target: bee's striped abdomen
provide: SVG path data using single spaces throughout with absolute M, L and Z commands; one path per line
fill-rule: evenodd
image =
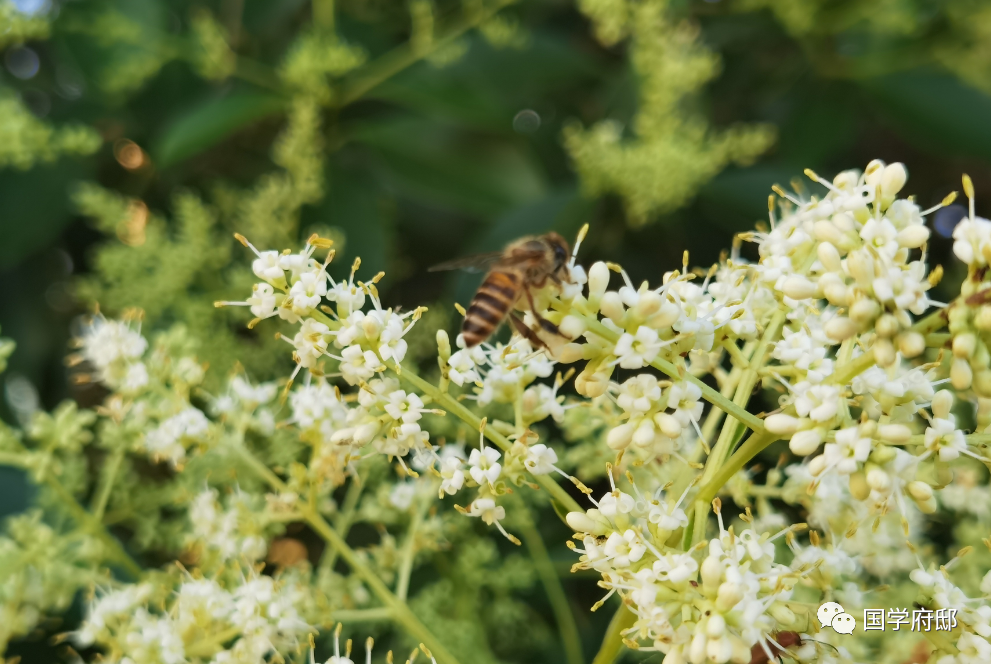
M 506 316 L 518 299 L 523 282 L 522 275 L 512 271 L 494 270 L 487 275 L 468 308 L 462 328 L 462 333 L 467 347 L 473 347 L 487 339 Z

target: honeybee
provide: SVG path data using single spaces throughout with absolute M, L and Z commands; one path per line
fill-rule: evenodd
M 570 273 L 567 265 L 571 250 L 566 240 L 556 233 L 551 232 L 544 235 L 524 237 L 508 245 L 503 251 L 460 259 L 434 266 L 430 271 L 465 269 L 476 271 L 488 268 L 488 273 L 470 303 L 462 327 L 462 334 L 467 347 L 474 347 L 487 339 L 508 315 L 515 329 L 536 347 L 547 346 L 523 321 L 513 310 L 524 295 L 532 314 L 542 329 L 553 334 L 561 335 L 556 325 L 537 313 L 531 289 L 544 287 L 549 280 L 560 286 L 565 282 L 570 282 Z

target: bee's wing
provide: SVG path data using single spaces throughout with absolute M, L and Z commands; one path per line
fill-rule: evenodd
M 481 272 L 486 270 L 500 260 L 503 256 L 503 252 L 500 251 L 496 252 L 484 253 L 464 257 L 441 263 L 433 266 L 428 269 L 429 272 L 434 272 L 456 270 L 461 270 L 469 272 Z

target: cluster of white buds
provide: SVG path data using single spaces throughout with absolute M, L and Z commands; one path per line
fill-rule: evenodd
M 210 662 L 218 664 L 266 661 L 269 657 L 297 648 L 312 629 L 297 612 L 298 595 L 303 590 L 249 570 L 222 578 L 193 577 L 185 572 L 164 598 L 157 584 L 143 583 L 102 591 L 90 603 L 85 621 L 71 636 L 75 644 L 84 647 L 99 645 L 107 650 L 112 661 L 155 664 L 179 664 L 189 662 Z M 225 637 L 221 642 L 213 637 L 222 633 Z
M 789 567 L 775 562 L 774 539 L 805 528 L 804 524 L 788 527 L 772 537 L 747 528 L 738 535 L 724 527 L 719 513 L 720 536 L 686 552 L 666 545 L 669 536 L 689 523 L 681 505 L 688 490 L 676 499 L 659 490 L 648 500 L 633 483 L 634 496 L 614 488 L 585 513 L 571 512 L 567 519 L 583 543 L 583 548 L 571 547 L 583 555 L 576 567 L 598 570 L 609 593 L 620 593 L 636 616 L 634 624 L 624 632 L 628 642 L 642 650 L 654 650 L 666 653 L 665 664 L 713 662 L 743 664 L 750 661 L 753 646 L 758 645 L 772 657 L 773 633 L 793 629 L 800 622 L 788 605 L 793 587 L 814 567 L 813 563 Z M 699 564 L 695 554 L 702 549 L 709 551 Z

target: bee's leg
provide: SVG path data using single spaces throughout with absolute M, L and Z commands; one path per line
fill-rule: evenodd
M 548 348 L 546 343 L 531 329 L 523 321 L 515 312 L 510 312 L 509 317 L 511 322 L 516 331 L 525 338 L 536 348 Z
M 563 338 L 567 338 L 554 323 L 544 318 L 539 314 L 537 313 L 532 294 L 528 288 L 524 289 L 530 308 L 530 312 L 536 319 L 541 328 L 545 331 Z

